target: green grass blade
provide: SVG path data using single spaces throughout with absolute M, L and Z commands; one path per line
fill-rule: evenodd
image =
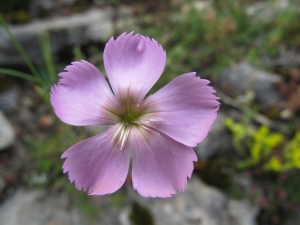
M 51 49 L 51 45 L 49 37 L 50 36 L 46 33 L 42 33 L 38 35 L 38 37 L 39 41 L 42 52 L 46 66 L 47 73 L 48 77 L 47 77 L 49 82 L 52 84 L 56 82 L 57 76 L 56 76 L 54 63 L 52 57 Z
M 37 83 L 37 81 L 35 77 L 29 74 L 21 72 L 14 70 L 2 68 L 0 68 L 0 73 L 7 75 L 9 75 L 25 79 L 29 81 Z
M 6 23 L 1 14 L 0 15 L 0 23 L 3 27 L 4 29 L 7 33 L 9 37 L 19 52 L 25 62 L 29 68 L 32 74 L 38 79 L 39 79 L 39 74 L 38 72 L 27 55 L 22 47 L 18 41 L 11 32 Z
M 75 47 L 74 45 L 73 52 L 75 60 L 75 61 L 79 61 L 85 59 L 85 57 L 83 53 L 80 48 L 80 46 L 76 45 Z

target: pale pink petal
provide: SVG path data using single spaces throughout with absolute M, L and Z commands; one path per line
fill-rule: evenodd
M 146 114 L 142 116 L 141 121 L 148 120 L 152 118 L 161 120 L 163 121 L 153 122 L 151 124 L 155 129 L 188 146 L 194 147 L 206 137 L 211 126 L 216 118 L 219 105 L 217 99 L 213 93 L 216 92 L 210 87 L 206 85 L 210 82 L 199 78 L 200 77 L 195 77 L 195 73 L 188 73 L 178 77 L 151 96 L 147 98 L 141 107 L 145 108 Z
M 115 114 L 122 112 L 122 109 L 117 100 L 111 91 L 104 77 L 96 67 L 85 61 L 73 62 L 72 65 L 66 67 L 67 72 L 63 72 L 58 75 L 61 77 L 57 85 L 54 85 L 51 90 L 51 102 L 57 116 L 64 122 L 73 125 L 83 125 L 106 124 L 110 125 L 115 124 L 119 121 L 119 117 Z
M 130 136 L 130 140 L 133 151 L 132 168 L 133 187 L 137 190 L 139 194 L 145 197 L 169 197 L 177 191 L 183 191 L 187 182 L 187 177 L 190 178 L 193 170 L 193 161 L 197 161 L 196 155 L 192 148 L 175 141 L 167 136 L 162 134 L 160 135 L 154 132 L 143 129 L 144 128 L 134 127 L 131 131 Z
M 112 193 L 119 189 L 123 184 L 127 176 L 130 158 L 130 150 L 128 145 L 125 145 L 122 150 L 116 147 L 115 142 L 111 142 L 119 124 L 117 124 L 108 130 L 98 135 L 80 142 L 68 149 L 62 156 L 62 158 L 67 158 L 64 163 L 63 168 L 64 173 L 68 172 L 69 178 L 71 182 L 75 181 L 76 188 L 79 190 L 89 191 L 89 194 L 94 195 L 102 195 Z
M 112 37 L 106 45 L 104 52 L 104 63 L 106 71 L 108 77 L 114 93 L 119 100 L 127 96 L 131 96 L 133 103 L 140 103 L 142 100 L 161 75 L 164 69 L 166 60 L 166 54 L 162 47 L 153 39 L 137 34 L 137 35 L 132 36 L 133 33 L 127 34 L 124 33 L 115 40 Z

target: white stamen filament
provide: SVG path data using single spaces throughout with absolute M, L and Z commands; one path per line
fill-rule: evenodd
M 131 127 L 130 125 L 127 129 L 125 128 L 127 127 L 123 128 L 126 129 L 122 140 L 121 145 L 120 151 L 121 149 L 122 151 L 122 149 L 125 144 L 131 129 Z
M 133 124 L 137 125 L 146 130 L 154 133 L 160 135 L 160 133 L 154 130 L 157 128 L 154 125 L 153 127 L 153 123 L 161 122 L 164 120 L 161 118 L 152 117 L 147 120 L 137 120 L 132 122 L 132 124 L 124 123 L 121 124 L 119 128 L 118 128 L 111 141 L 112 143 L 117 137 L 118 141 L 116 142 L 120 143 L 120 150 L 122 150 L 125 145 L 128 138 Z
M 124 124 L 122 124 L 118 129 L 112 139 L 111 142 L 113 142 L 113 141 L 119 133 L 124 126 Z
M 126 140 L 127 140 L 131 129 L 131 125 L 129 125 L 126 123 L 122 123 L 122 125 L 120 125 L 120 126 L 117 130 L 112 139 L 111 142 L 113 142 L 118 135 L 119 137 L 117 142 L 121 143 L 120 144 L 120 150 L 122 150 L 126 142 Z
M 144 125 L 140 125 L 140 127 L 144 128 L 144 129 L 155 133 L 159 135 L 161 134 L 157 132 Z
M 122 130 L 118 141 L 122 141 L 124 134 L 124 133 L 126 129 L 127 124 L 124 125 Z

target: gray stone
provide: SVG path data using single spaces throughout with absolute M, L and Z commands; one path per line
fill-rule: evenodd
M 30 5 L 30 11 L 34 13 L 39 11 L 46 12 L 57 10 L 59 7 L 58 1 L 56 0 L 34 0 Z
M 290 212 L 290 216 L 288 218 L 286 222 L 285 220 L 285 225 L 296 225 L 300 224 L 300 208 L 298 208 L 295 213 Z
M 73 207 L 67 196 L 63 194 L 54 193 L 50 193 L 44 190 L 17 190 L 15 194 L 6 200 L 0 207 L 0 225 L 51 225 L 99 225 L 119 225 L 119 217 L 121 209 L 117 207 L 112 207 L 108 196 L 90 196 L 90 199 L 93 205 L 99 213 L 100 220 L 90 221 L 85 215 L 81 214 L 79 209 Z
M 8 147 L 12 145 L 15 138 L 15 134 L 14 129 L 10 123 L 6 118 L 2 112 L 0 110 L 0 151 L 3 150 Z
M 6 185 L 6 183 L 4 179 L 0 176 L 0 193 L 3 191 Z
M 268 22 L 273 20 L 280 15 L 280 13 L 287 9 L 293 5 L 293 9 L 299 9 L 299 2 L 297 2 L 293 0 L 273 0 L 271 1 L 258 1 L 250 5 L 246 8 L 246 13 L 251 16 L 253 16 L 254 22 L 265 21 L 263 22 Z
M 0 94 L 0 110 L 4 111 L 5 113 L 9 113 L 14 111 L 18 108 L 19 104 L 19 98 L 20 96 L 18 90 L 16 86 L 12 86 L 14 87 L 9 88 L 1 93 Z
M 234 66 L 225 70 L 218 76 L 217 80 L 219 84 L 221 90 L 232 97 L 236 97 L 241 95 L 245 95 L 249 92 L 254 92 L 254 97 L 257 102 L 262 110 L 268 109 L 269 107 L 277 105 L 278 107 L 282 103 L 283 97 L 279 93 L 277 89 L 277 85 L 281 82 L 283 82 L 280 76 L 276 74 L 273 74 L 257 69 L 246 62 L 241 62 Z
M 100 10 L 93 9 L 81 14 L 78 14 L 67 17 L 62 17 L 41 21 L 35 21 L 32 23 L 25 25 L 11 25 L 10 30 L 20 43 L 31 60 L 38 60 L 42 57 L 38 39 L 37 38 L 38 34 L 47 32 L 50 36 L 52 53 L 57 52 L 66 46 L 86 44 L 91 41 L 107 41 L 109 37 L 113 35 L 112 9 L 108 7 L 104 9 Z M 11 41 L 4 29 L 0 26 L 0 64 L 24 64 L 23 60 Z
M 216 120 L 212 126 L 206 138 L 200 143 L 195 148 L 198 158 L 203 159 L 207 159 L 217 152 L 225 152 L 231 149 L 232 149 L 231 137 L 229 132 L 224 123 L 225 123 L 226 115 L 224 112 L 220 111 L 219 110 L 218 115 Z
M 88 224 L 83 222 L 78 214 L 77 210 L 67 208 L 67 199 L 62 196 L 50 196 L 43 191 L 39 190 L 31 191 L 18 190 L 14 196 L 3 204 L 0 209 L 0 221 L 1 225 L 39 225 L 43 224 L 70 225 L 77 225 Z
M 74 5 L 76 2 L 76 0 L 59 0 L 57 1 L 61 4 L 70 5 Z
M 231 200 L 218 190 L 205 184 L 195 177 L 193 177 L 188 183 L 185 191 L 166 199 L 154 199 L 141 197 L 135 192 L 131 191 L 130 194 L 135 201 L 149 209 L 153 214 L 156 225 L 190 225 L 194 224 L 203 225 L 254 225 L 256 224 L 255 220 L 259 210 L 257 206 L 252 205 L 249 201 L 245 200 L 239 201 Z
M 268 59 L 268 60 L 265 64 L 270 66 L 282 66 L 295 67 L 300 66 L 300 53 L 299 49 L 287 49 L 283 47 L 281 47 L 279 57 L 278 57 L 274 59 Z
M 252 225 L 256 224 L 255 219 L 257 217 L 259 210 L 257 207 L 255 207 L 247 200 L 238 201 L 234 200 L 230 200 L 228 209 L 229 213 L 235 220 L 237 225 Z

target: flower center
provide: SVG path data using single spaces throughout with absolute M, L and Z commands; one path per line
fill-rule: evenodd
M 138 121 L 139 117 L 143 114 L 141 112 L 136 110 L 136 109 L 137 108 L 133 109 L 134 108 L 130 99 L 124 99 L 126 111 L 123 115 L 120 115 L 121 123 L 120 121 L 120 126 L 117 130 L 111 142 L 115 141 L 117 142 L 117 146 L 122 150 L 124 146 L 125 145 L 131 130 L 132 126 L 136 126 L 138 125 Z
M 144 118 L 142 121 L 141 117 L 144 113 L 143 111 L 143 107 L 140 107 L 140 105 L 134 105 L 130 98 L 126 98 L 123 100 L 124 106 L 125 104 L 126 112 L 122 115 L 120 115 L 120 119 L 121 119 L 119 128 L 117 130 L 111 142 L 115 141 L 117 145 L 116 146 L 122 150 L 130 134 L 131 128 L 134 126 L 141 128 L 159 135 L 159 133 L 154 126 L 158 123 L 164 122 L 162 118 L 154 118 L 156 117 L 150 118 L 145 120 Z
M 127 112 L 123 119 L 124 123 L 128 123 L 126 124 L 131 125 L 135 123 L 141 114 L 136 112 L 134 112 L 130 110 L 130 111 Z

